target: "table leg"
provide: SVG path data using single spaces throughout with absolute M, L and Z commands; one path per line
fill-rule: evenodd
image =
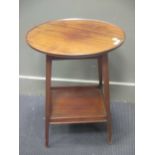
M 50 56 L 46 55 L 46 97 L 45 112 L 45 146 L 48 147 L 49 141 L 49 124 L 50 110 L 50 106 L 51 102 L 50 104 L 51 100 L 50 102 L 51 98 L 50 95 L 51 79 L 51 70 L 52 60 Z
M 102 86 L 102 57 L 98 57 L 97 61 L 98 59 L 98 70 L 99 84 L 99 88 L 103 87 Z
M 104 54 L 102 57 L 102 69 L 103 67 L 102 71 L 104 84 L 104 89 L 103 87 L 104 93 L 104 100 L 106 105 L 107 117 L 107 139 L 109 144 L 113 143 L 112 142 L 112 126 L 111 119 L 110 104 L 110 100 L 109 85 L 109 77 L 108 62 L 108 54 Z

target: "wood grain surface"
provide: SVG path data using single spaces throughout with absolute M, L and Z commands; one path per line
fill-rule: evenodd
M 120 46 L 124 41 L 125 37 L 125 35 L 122 29 L 115 25 L 102 21 L 98 20 L 78 19 L 61 19 L 63 20 L 58 20 L 50 21 L 35 27 L 30 30 L 27 34 L 26 39 L 28 44 L 33 48 L 39 51 L 52 56 L 63 57 L 69 57 L 99 55 L 116 48 Z
M 51 112 L 50 123 L 53 124 L 67 124 L 76 123 L 103 122 L 107 120 L 106 113 L 105 105 L 103 101 L 103 96 L 102 92 L 97 86 L 84 87 L 80 86 L 82 87 L 66 87 L 52 88 L 51 91 L 52 97 L 51 108 Z

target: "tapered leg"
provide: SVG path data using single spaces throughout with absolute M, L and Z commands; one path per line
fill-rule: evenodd
M 112 144 L 112 127 L 111 114 L 110 115 L 107 122 L 107 142 L 110 144 Z
M 98 57 L 98 70 L 99 84 L 100 89 L 102 86 L 102 57 Z
M 108 62 L 108 54 L 104 54 L 102 57 L 102 70 L 104 85 L 104 89 L 103 87 L 104 93 L 104 99 L 106 107 L 107 115 L 107 139 L 109 144 L 113 143 L 112 142 L 112 124 L 111 120 L 110 105 L 110 100 L 109 85 L 109 77 Z
M 46 98 L 45 113 L 45 146 L 48 147 L 49 141 L 49 125 L 50 109 L 50 101 L 51 103 L 50 99 L 51 99 L 50 95 L 51 79 L 51 67 L 52 61 L 51 56 L 50 58 L 47 54 L 46 57 Z
M 45 146 L 48 147 L 49 143 L 49 124 L 47 118 L 45 121 Z

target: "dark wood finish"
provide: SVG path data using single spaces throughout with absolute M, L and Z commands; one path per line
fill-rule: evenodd
M 49 120 L 51 113 L 51 106 L 50 108 L 51 102 L 51 94 L 50 90 L 51 86 L 51 70 L 52 60 L 50 56 L 46 55 L 46 98 L 45 113 L 45 146 L 48 147 L 49 139 Z
M 102 86 L 102 57 L 98 57 L 97 62 L 98 60 L 98 70 L 99 84 L 100 89 Z
M 108 116 L 107 127 L 107 140 L 108 144 L 112 144 L 112 125 L 111 112 Z
M 58 88 L 52 88 L 51 90 L 52 96 L 52 100 L 51 109 L 52 111 L 50 119 L 50 123 L 53 124 L 64 124 L 92 122 L 104 122 L 106 119 L 106 112 L 105 105 L 103 101 L 103 95 L 100 89 L 96 87 L 62 87 Z
M 35 27 L 28 32 L 26 38 L 28 44 L 33 48 L 40 52 L 46 54 L 46 93 L 45 116 L 45 146 L 48 146 L 49 142 L 49 124 L 62 124 L 83 123 L 106 122 L 107 128 L 107 135 L 108 143 L 112 143 L 112 126 L 110 108 L 109 80 L 108 59 L 108 52 L 109 52 L 118 47 L 124 42 L 125 35 L 122 29 L 115 25 L 102 21 L 98 20 L 78 19 L 66 19 L 64 20 L 58 20 L 50 21 Z M 95 86 L 71 87 L 61 87 L 57 88 L 51 87 L 51 72 L 52 60 L 77 59 L 84 59 L 87 58 L 94 58 L 98 60 L 99 85 Z
M 125 35 L 122 29 L 115 25 L 102 21 L 98 20 L 80 19 L 65 19 L 61 20 L 58 20 L 50 21 L 35 27 L 28 32 L 26 39 L 29 45 L 33 48 L 39 51 L 52 56 L 57 57 L 80 57 L 93 56 L 100 55 L 106 52 L 116 48 L 120 46 L 124 41 Z
M 108 143 L 112 143 L 112 129 L 111 120 L 110 105 L 110 100 L 109 85 L 109 76 L 108 61 L 108 54 L 104 54 L 102 57 L 102 67 L 103 71 L 102 72 L 103 76 L 104 86 L 103 88 L 104 92 L 103 91 L 104 95 L 104 101 L 106 106 L 107 118 L 108 119 L 107 122 L 108 120 L 107 125 L 107 129 L 108 139 Z

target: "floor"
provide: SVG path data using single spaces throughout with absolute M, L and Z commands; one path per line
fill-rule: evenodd
M 20 125 L 20 138 L 19 136 L 20 144 L 20 155 L 134 155 L 135 153 L 135 122 L 134 124 L 135 118 L 135 109 L 134 104 L 123 102 L 117 102 L 111 103 L 111 107 L 113 128 L 113 142 L 110 146 L 106 142 L 106 129 L 104 123 L 94 124 L 89 124 L 67 125 L 56 125 L 50 126 L 50 147 L 45 149 L 44 144 L 44 96 L 19 96 L 20 110 L 20 119 L 19 117 Z

